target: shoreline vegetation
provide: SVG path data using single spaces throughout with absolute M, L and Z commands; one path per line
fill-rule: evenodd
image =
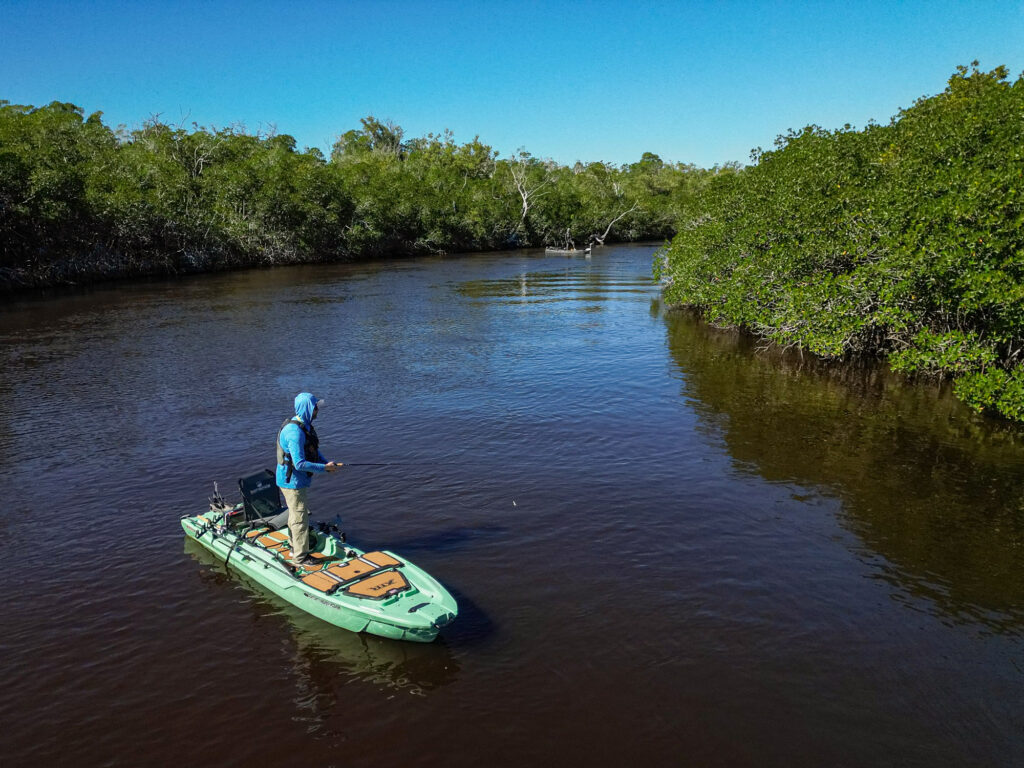
M 390 257 L 550 246 L 579 248 L 607 242 L 665 240 L 677 231 L 676 215 L 697 185 L 720 171 L 667 163 L 648 152 L 636 163 L 620 166 L 597 162 L 566 167 L 521 151 L 505 159 L 478 139 L 457 145 L 450 132 L 407 139 L 401 127 L 369 117 L 337 139 L 328 158 L 318 148 L 297 149 L 295 139 L 285 134 L 248 132 L 241 126 L 218 128 L 172 126 L 154 117 L 135 130 L 107 127 L 100 112 L 87 116 L 74 104 L 55 102 L 39 108 L 0 101 L 0 293 L 137 276 L 159 276 L 281 264 L 368 260 Z
M 833 132 L 813 125 L 777 138 L 773 151 L 754 150 L 750 167 L 709 178 L 684 204 L 679 232 L 656 257 L 655 272 L 664 282 L 666 304 L 694 308 L 715 325 L 747 329 L 784 347 L 795 347 L 830 360 L 869 355 L 887 360 L 893 370 L 909 375 L 952 379 L 955 394 L 974 409 L 1024 422 L 1024 75 L 1011 82 L 1004 66 L 985 73 L 959 66 L 942 93 L 917 100 L 885 125 L 871 124 L 859 131 L 847 126 Z
M 407 139 L 399 126 L 371 117 L 338 138 L 328 157 L 316 148 L 299 149 L 289 135 L 167 124 L 154 117 L 135 130 L 107 127 L 99 112 L 86 116 L 78 106 L 56 102 L 37 108 L 0 101 L 0 294 L 122 278 L 196 273 L 248 267 L 549 246 L 581 248 L 606 242 L 668 240 L 654 261 L 667 306 L 691 307 L 715 325 L 735 328 L 829 359 L 876 356 L 904 374 L 953 380 L 955 394 L 976 410 L 1024 422 L 1024 76 L 1010 82 L 1005 66 L 983 73 L 975 63 L 956 70 L 942 93 L 919 99 L 883 125 L 828 130 L 812 125 L 779 137 L 771 151 L 754 150 L 749 166 L 732 163 L 706 170 L 645 153 L 638 162 L 620 166 L 599 162 L 563 166 L 521 150 L 506 159 L 477 138 L 457 145 L 450 132 Z

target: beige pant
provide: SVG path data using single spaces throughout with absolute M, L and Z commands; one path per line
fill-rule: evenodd
M 309 514 L 306 502 L 308 488 L 296 489 L 281 488 L 282 492 L 289 511 L 288 524 L 293 559 L 301 560 L 307 556 L 309 551 L 308 533 L 309 529 Z

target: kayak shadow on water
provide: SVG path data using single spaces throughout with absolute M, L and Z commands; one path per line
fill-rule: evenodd
M 379 548 L 399 553 L 414 552 L 448 553 L 470 547 L 475 540 L 502 535 L 509 529 L 505 526 L 489 524 L 480 526 L 461 526 L 440 530 L 433 533 L 405 540 L 383 541 Z M 446 581 L 442 580 L 446 589 L 456 600 L 459 610 L 458 617 L 454 623 L 442 630 L 441 638 L 450 645 L 462 647 L 479 644 L 488 639 L 495 632 L 495 624 L 480 606 L 466 594 Z
M 504 533 L 509 529 L 505 526 L 492 524 L 477 526 L 461 526 L 444 529 L 406 540 L 390 541 L 385 540 L 380 544 L 380 548 L 398 553 L 427 551 L 432 552 L 452 552 L 469 546 L 474 540 L 497 536 Z
M 422 695 L 453 682 L 460 669 L 444 638 L 429 644 L 405 642 L 375 637 L 334 627 L 292 605 L 238 572 L 224 566 L 222 560 L 186 536 L 183 550 L 202 566 L 198 575 L 203 582 L 220 587 L 227 585 L 241 585 L 257 599 L 250 604 L 261 620 L 269 614 L 286 620 L 295 644 L 295 654 L 292 666 L 298 678 L 301 698 L 312 692 L 322 702 L 316 706 L 317 710 L 329 709 L 335 697 L 334 688 L 339 675 L 394 691 L 399 690 L 415 695 Z
M 453 648 L 464 648 L 482 643 L 494 634 L 496 625 L 480 606 L 463 592 L 446 584 L 446 588 L 458 604 L 458 616 L 452 624 L 442 629 L 440 637 L 445 644 Z

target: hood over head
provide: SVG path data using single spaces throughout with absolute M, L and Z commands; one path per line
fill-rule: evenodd
M 295 414 L 305 424 L 310 424 L 312 420 L 314 410 L 317 404 L 323 401 L 321 398 L 314 397 L 311 393 L 304 392 L 297 395 L 294 400 Z

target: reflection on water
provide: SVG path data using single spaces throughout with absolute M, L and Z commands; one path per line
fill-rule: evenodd
M 832 364 L 761 347 L 748 337 L 709 328 L 685 312 L 666 313 L 669 349 L 682 375 L 682 387 L 712 434 L 720 438 L 737 468 L 779 483 L 794 483 L 842 500 L 842 522 L 864 542 L 863 558 L 878 556 L 877 577 L 894 583 L 896 600 L 908 593 L 925 599 L 952 621 L 977 621 L 997 631 L 1019 631 L 1024 624 L 1024 472 L 1024 440 L 1018 428 L 972 414 L 943 389 L 923 384 L 911 387 L 878 364 Z
M 542 303 L 561 304 L 570 306 L 575 302 L 601 302 L 632 294 L 650 296 L 652 282 L 648 279 L 620 279 L 610 281 L 606 272 L 588 264 L 581 269 L 577 263 L 560 272 L 524 272 L 515 277 L 464 281 L 459 284 L 457 291 L 468 298 L 517 304 Z
M 292 668 L 296 683 L 296 705 L 315 714 L 327 714 L 339 703 L 339 687 L 353 680 L 411 695 L 422 696 L 455 680 L 458 673 L 458 664 L 442 640 L 431 644 L 404 643 L 346 631 L 327 624 L 292 605 L 234 569 L 225 569 L 222 562 L 204 547 L 191 539 L 185 538 L 185 552 L 204 567 L 199 570 L 200 578 L 214 589 L 225 589 L 234 584 L 241 585 L 257 598 L 251 605 L 253 611 L 261 617 L 270 614 L 281 617 L 288 623 L 294 643 Z M 347 704 L 342 696 L 341 705 Z
M 709 329 L 686 315 L 662 312 L 650 271 L 653 246 L 597 248 L 589 261 L 522 252 L 363 265 L 315 265 L 90 289 L 77 295 L 0 305 L 0 482 L 9 494 L 0 515 L 0 577 L 10 586 L 0 641 L 8 679 L 0 699 L 0 754 L 17 764 L 109 765 L 134 758 L 141 732 L 152 764 L 350 765 L 612 765 L 785 766 L 1018 766 L 1022 752 L 1022 430 L 972 416 L 939 389 L 904 386 L 877 367 L 830 366 L 756 350 L 749 340 Z M 459 619 L 432 646 L 408 645 L 333 629 L 225 569 L 196 544 L 183 550 L 178 516 L 202 508 L 212 480 L 231 488 L 239 475 L 273 460 L 272 440 L 296 392 L 308 388 L 328 398 L 319 432 L 330 456 L 351 463 L 344 473 L 316 481 L 314 514 L 341 518 L 359 546 L 394 548 L 442 580 L 460 603 Z M 24 544 L 62 536 L 59 568 L 25 568 Z

